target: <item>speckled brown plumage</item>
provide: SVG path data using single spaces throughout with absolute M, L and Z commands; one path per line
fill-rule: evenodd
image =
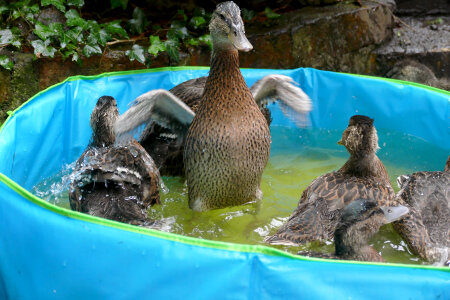
M 125 145 L 114 145 L 109 132 L 118 115 L 115 98 L 105 96 L 100 98 L 91 118 L 91 125 L 93 129 L 93 142 L 78 159 L 72 175 L 74 179 L 71 183 L 69 197 L 71 209 L 96 216 L 134 224 L 147 224 L 149 221 L 147 217 L 147 210 L 152 204 L 160 203 L 159 196 L 159 173 L 152 159 L 140 144 L 133 140 Z
M 368 200 L 357 199 L 344 208 L 341 215 L 334 234 L 335 242 L 335 254 L 307 251 L 300 251 L 298 254 L 309 256 L 333 259 L 341 259 L 367 261 L 384 262 L 383 258 L 369 244 L 370 239 L 378 232 L 381 226 L 391 221 L 386 218 L 385 213 L 389 213 L 389 208 L 382 208 L 375 202 Z M 394 212 L 398 218 L 408 211 L 406 207 L 402 207 L 400 213 Z
M 259 186 L 263 170 L 268 160 L 270 152 L 270 133 L 268 125 L 265 119 L 257 105 L 240 72 L 238 64 L 238 52 L 234 49 L 220 50 L 213 53 L 210 73 L 207 80 L 201 102 L 188 133 L 184 153 L 184 158 L 189 195 L 189 206 L 197 210 L 204 210 L 242 204 L 256 199 L 260 195 Z
M 183 159 L 184 144 L 185 140 L 178 137 L 173 137 L 172 132 L 168 129 L 154 123 L 147 127 L 147 132 L 143 132 L 140 142 L 141 144 L 155 161 L 162 175 L 181 176 L 185 174 Z M 170 92 L 182 100 L 186 104 L 196 113 L 200 104 L 207 78 L 205 75 L 204 77 L 188 80 L 172 88 Z M 261 111 L 266 119 L 269 126 L 271 122 L 271 117 L 270 110 L 265 107 L 260 107 Z
M 411 213 L 405 218 L 393 223 L 394 228 L 403 238 L 410 248 L 412 252 L 429 261 L 434 262 L 450 259 L 450 253 L 448 253 L 450 246 L 450 171 L 441 172 L 436 170 L 435 172 L 417 172 L 407 176 L 401 185 L 401 190 L 396 194 L 399 198 L 410 206 Z M 442 257 L 445 253 L 445 249 L 447 252 L 447 257 Z
M 286 223 L 279 229 L 275 235 L 266 238 L 267 242 L 275 244 L 296 244 L 309 242 L 315 240 L 332 240 L 343 208 L 356 199 L 370 199 L 377 201 L 379 205 L 394 205 L 395 194 L 390 183 L 388 175 L 384 166 L 375 153 L 378 147 L 378 136 L 370 118 L 363 116 L 353 116 L 350 120 L 347 128 L 343 133 L 340 143 L 344 145 L 351 156 L 344 165 L 337 171 L 325 174 L 314 180 L 303 192 L 297 207 Z

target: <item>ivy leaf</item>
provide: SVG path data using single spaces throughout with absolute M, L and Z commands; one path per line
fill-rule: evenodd
M 0 55 L 0 66 L 8 70 L 12 70 L 14 63 L 10 60 L 8 56 L 4 55 Z
M 242 9 L 241 10 L 242 16 L 244 20 L 250 21 L 251 20 L 256 16 L 256 12 L 252 10 L 249 10 L 244 8 Z
M 84 0 L 68 0 L 67 3 L 68 6 L 76 6 L 76 7 L 80 8 L 85 5 Z
M 79 63 L 81 62 L 81 58 L 80 60 L 79 55 L 77 52 L 74 52 L 72 56 L 72 61 L 75 61 Z
M 179 54 L 179 50 L 178 46 L 179 46 L 178 42 L 174 40 L 168 40 L 164 43 L 170 58 L 172 60 L 177 63 L 180 61 Z
M 112 36 L 104 29 L 101 29 L 98 34 L 99 36 L 99 43 L 104 46 L 108 42 L 112 40 Z
M 148 20 L 147 19 L 143 10 L 138 7 L 136 7 L 133 12 L 133 17 L 130 21 L 129 19 L 130 28 L 133 33 L 137 33 L 139 34 L 145 31 L 145 29 L 149 24 Z
M 206 21 L 203 17 L 199 16 L 195 16 L 197 17 L 193 17 L 190 21 L 190 23 L 194 26 L 192 27 L 197 28 L 203 24 L 207 23 L 206 22 Z
M 113 9 L 121 6 L 124 10 L 127 8 L 128 0 L 110 0 L 112 10 Z
M 187 22 L 187 18 L 188 19 L 186 14 L 185 13 L 183 9 L 181 9 L 177 11 L 179 15 L 180 14 L 185 22 L 186 20 Z
M 8 11 L 9 9 L 7 6 L 3 5 L 1 5 L 0 8 L 0 15 Z
M 86 24 L 87 24 L 87 29 L 88 29 L 93 32 L 98 32 L 100 29 L 100 25 L 96 22 L 98 21 L 92 20 L 88 20 Z
M 96 30 L 90 33 L 90 34 L 87 38 L 87 43 L 90 44 L 100 44 L 101 46 L 105 46 L 107 42 L 111 40 L 112 38 L 112 36 L 104 29 L 99 29 L 101 30 Z
M 201 42 L 209 46 L 209 47 L 212 51 L 212 42 L 210 34 L 207 34 L 203 35 L 198 38 L 200 42 Z
M 54 22 L 49 24 L 49 30 L 53 32 L 55 35 L 62 36 L 64 33 L 64 25 L 60 23 Z
M 121 27 L 120 22 L 120 20 L 115 20 L 117 21 L 114 21 L 107 23 L 105 27 L 106 31 L 113 35 L 119 35 L 129 38 L 129 37 L 125 30 Z
M 196 46 L 200 44 L 200 43 L 199 39 L 193 38 L 191 38 L 187 40 L 186 39 L 185 44 L 193 46 Z
M 82 53 L 87 57 L 89 57 L 95 54 L 102 54 L 102 51 L 99 45 L 90 44 L 86 44 L 82 51 Z
M 29 21 L 30 23 L 34 24 L 36 23 L 35 19 L 35 15 L 32 13 L 28 13 L 25 15 L 25 19 Z
M 35 5 L 29 6 L 29 10 L 32 14 L 36 14 L 39 13 L 40 9 L 39 10 L 39 5 L 37 4 L 33 4 Z
M 268 18 L 271 19 L 279 18 L 281 15 L 276 13 L 271 9 L 268 7 L 265 8 L 265 13 Z
M 65 14 L 65 16 L 68 22 L 71 19 L 75 18 L 79 18 L 80 17 L 78 13 L 75 9 L 72 9 L 68 10 Z
M 48 26 L 45 25 L 41 23 L 37 23 L 35 27 L 34 32 L 37 36 L 43 40 L 45 40 L 49 38 L 50 37 L 57 35 L 57 33 Z
M 200 7 L 195 7 L 193 13 L 194 16 L 205 16 L 205 9 Z
M 84 30 L 88 28 L 88 22 L 82 18 L 78 16 L 72 15 L 70 15 L 70 18 L 67 18 L 67 25 L 73 27 L 77 26 L 82 28 Z
M 143 64 L 145 64 L 145 60 L 144 49 L 142 46 L 134 44 L 131 50 L 128 50 L 127 49 L 126 54 L 130 59 L 132 61 L 136 60 Z
M 9 44 L 14 46 L 18 48 L 21 46 L 20 39 L 19 41 L 19 36 L 17 33 L 18 29 L 15 27 L 11 29 L 0 30 L 0 44 L 4 44 L 7 45 Z
M 77 43 L 81 43 L 83 39 L 84 36 L 82 32 L 83 32 L 83 29 L 80 27 L 74 27 L 76 28 L 72 28 L 66 31 L 65 32 L 65 36 L 69 38 L 72 42 Z
M 163 52 L 167 50 L 165 45 L 162 41 L 161 43 L 159 36 L 150 36 L 150 42 L 151 44 L 148 50 L 149 53 L 155 56 L 157 56 L 159 52 Z
M 46 41 L 39 40 L 35 40 L 31 42 L 31 43 L 34 49 L 34 54 L 38 57 L 40 57 L 42 55 L 48 57 L 54 57 L 54 55 L 56 51 L 56 49 L 51 46 L 49 46 L 50 42 L 50 40 L 44 40 Z
M 177 38 L 184 39 L 190 36 L 186 28 L 184 22 L 177 20 L 176 20 L 172 22 L 171 27 L 168 32 L 166 36 L 170 39 L 174 39 L 175 40 Z
M 62 12 L 65 12 L 65 0 L 41 0 L 41 5 L 44 6 L 52 5 Z

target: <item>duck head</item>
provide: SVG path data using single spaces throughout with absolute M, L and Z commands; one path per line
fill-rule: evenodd
M 373 235 L 378 232 L 379 228 L 384 224 L 390 223 L 397 220 L 409 212 L 408 208 L 402 205 L 394 206 L 378 206 L 376 201 L 364 199 L 358 199 L 346 206 L 342 212 L 338 225 L 335 231 L 335 239 L 336 255 L 342 257 L 354 257 L 362 251 L 368 244 Z
M 213 12 L 211 20 L 209 24 L 209 28 L 214 49 L 220 49 L 224 50 L 237 49 L 237 50 L 247 52 L 253 49 L 245 34 L 244 24 L 240 14 L 240 9 L 234 2 L 230 1 L 218 4 L 214 12 Z
M 91 115 L 90 122 L 91 127 L 93 131 L 92 140 L 93 146 L 98 147 L 103 147 L 111 145 L 115 143 L 115 137 L 114 124 L 118 118 L 119 114 L 116 101 L 113 97 L 109 96 L 101 96 L 98 100 L 96 105 Z
M 378 139 L 377 132 L 373 124 L 373 119 L 366 116 L 359 115 L 355 115 L 350 118 L 348 127 L 344 130 L 341 140 L 337 143 L 345 146 L 348 152 L 352 155 L 360 155 L 364 156 L 368 154 L 374 154 L 379 149 L 378 144 Z

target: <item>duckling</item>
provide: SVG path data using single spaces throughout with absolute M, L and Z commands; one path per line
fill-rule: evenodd
M 334 254 L 321 253 L 309 251 L 301 251 L 297 253 L 301 255 L 335 259 L 383 262 L 383 259 L 374 248 L 368 245 L 370 240 L 379 230 L 382 225 L 393 222 L 403 216 L 408 212 L 408 208 L 402 205 L 396 206 L 379 206 L 377 202 L 369 199 L 357 199 L 350 203 L 343 209 L 334 234 L 335 252 Z
M 265 241 L 272 244 L 297 245 L 315 240 L 324 241 L 333 239 L 335 231 L 344 207 L 356 199 L 372 199 L 382 206 L 391 206 L 394 202 L 395 194 L 390 182 L 386 169 L 376 154 L 378 147 L 378 137 L 372 119 L 366 116 L 356 115 L 350 118 L 348 127 L 344 131 L 342 137 L 338 144 L 345 146 L 350 155 L 346 163 L 338 170 L 321 176 L 314 180 L 303 192 L 297 207 L 286 223 L 279 229 L 275 235 L 267 237 Z
M 240 16 L 240 9 L 234 2 L 230 1 L 219 4 L 213 14 L 209 26 L 213 47 L 210 72 L 206 80 L 200 102 L 195 113 L 182 101 L 170 92 L 163 90 L 154 90 L 138 97 L 130 109 L 121 116 L 115 126 L 118 137 L 125 136 L 143 124 L 148 124 L 154 121 L 160 125 L 174 131 L 176 135 L 186 136 L 183 158 L 188 189 L 189 207 L 197 211 L 201 211 L 243 204 L 261 199 L 260 183 L 263 170 L 269 158 L 271 138 L 268 124 L 249 88 L 246 84 L 239 69 L 238 51 L 249 51 L 253 48 L 246 37 L 243 22 Z M 283 99 L 286 107 L 295 112 L 304 112 L 305 105 L 295 97 L 290 101 Z M 176 119 L 182 120 L 174 125 L 168 121 L 169 115 L 177 115 Z M 259 86 L 259 92 L 263 95 L 266 90 Z
M 125 145 L 115 145 L 115 134 L 113 126 L 119 115 L 116 100 L 108 95 L 99 98 L 91 116 L 90 123 L 93 131 L 92 142 L 77 161 L 72 176 L 73 180 L 70 187 L 69 198 L 71 209 L 96 216 L 137 225 L 149 225 L 150 222 L 147 217 L 147 210 L 152 204 L 160 203 L 159 194 L 159 173 L 152 159 L 138 142 L 132 141 Z
M 292 78 L 284 75 L 277 75 L 273 74 L 263 77 L 250 87 L 252 94 L 266 119 L 269 127 L 271 123 L 271 112 L 265 105 L 278 99 L 283 99 L 280 103 L 283 112 L 290 117 L 293 117 L 298 126 L 304 126 L 307 122 L 306 114 L 311 110 L 311 99 L 304 93 L 302 89 L 296 86 Z M 152 157 L 157 165 L 161 175 L 181 176 L 184 175 L 183 153 L 185 139 L 185 135 L 176 135 L 170 130 L 152 122 L 144 130 L 139 139 L 140 143 Z M 201 102 L 207 76 L 186 81 L 172 88 L 170 92 L 184 102 L 195 114 Z M 283 103 L 302 103 L 302 105 L 298 105 L 297 114 L 291 115 L 289 105 Z
M 439 171 L 429 172 L 430 171 L 417 172 L 410 175 L 401 175 L 397 180 L 400 190 L 397 194 L 398 199 L 399 198 L 410 206 L 411 213 L 403 219 L 393 223 L 393 227 L 403 238 L 413 253 L 428 261 L 442 264 L 450 259 L 450 252 L 449 254 L 450 243 L 450 155 L 443 172 Z

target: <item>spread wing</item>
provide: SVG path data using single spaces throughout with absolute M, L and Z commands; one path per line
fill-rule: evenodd
M 261 109 L 270 103 L 279 100 L 280 107 L 282 111 L 286 116 L 294 121 L 299 126 L 306 126 L 308 114 L 312 109 L 312 105 L 311 100 L 307 94 L 299 87 L 296 84 L 292 78 L 284 75 L 268 75 L 256 82 L 250 89 L 257 103 Z
M 170 92 L 162 89 L 150 91 L 140 96 L 133 101 L 130 108 L 117 119 L 115 126 L 115 130 L 118 142 L 129 141 L 137 131 L 139 127 L 143 125 L 147 126 L 153 122 L 161 126 L 169 129 L 176 134 L 185 135 L 189 126 L 193 119 L 195 114 L 186 104 Z

